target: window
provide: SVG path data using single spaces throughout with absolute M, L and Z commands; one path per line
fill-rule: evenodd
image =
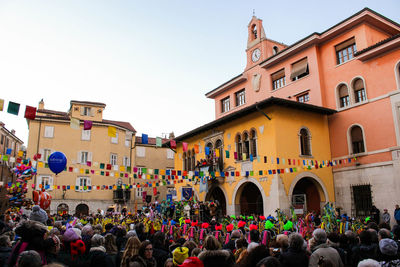
M 250 141 L 251 153 L 253 157 L 257 157 L 257 137 L 256 132 L 253 128 L 250 133 Z
M 309 133 L 307 129 L 303 128 L 300 131 L 300 149 L 301 155 L 306 156 L 311 156 L 311 138 Z
M 88 192 L 92 189 L 88 188 L 91 187 L 91 179 L 88 177 L 79 177 L 76 179 L 76 183 L 77 189 L 76 187 L 75 191 L 82 192 Z
M 91 132 L 91 130 L 82 130 L 81 140 L 88 141 L 90 140 Z
M 230 97 L 226 97 L 228 98 L 223 98 L 225 99 L 221 100 L 221 110 L 222 112 L 226 112 L 230 110 Z
M 47 138 L 53 138 L 54 136 L 54 126 L 45 126 L 44 137 Z
M 126 147 L 130 147 L 130 140 L 129 139 L 125 139 L 125 145 Z
M 297 101 L 300 102 L 305 103 L 303 102 L 308 102 L 309 100 L 309 93 L 307 93 L 297 96 Z
M 252 37 L 252 41 L 253 40 L 257 39 L 257 27 L 254 23 L 251 28 Z
M 93 116 L 91 107 L 82 107 L 81 110 L 81 115 L 86 116 Z
M 37 180 L 36 190 L 46 189 L 46 191 L 51 191 L 53 188 L 53 178 L 50 176 L 38 176 L 38 182 Z M 42 187 L 39 186 L 41 185 Z
M 126 156 L 124 156 L 123 161 L 123 166 L 128 167 L 130 166 L 130 158 Z
M 1 144 L 5 143 L 4 142 L 4 137 L 6 136 L 2 135 L 1 136 Z
M 112 166 L 117 165 L 117 154 L 111 153 L 110 156 L 110 163 Z
M 236 106 L 239 106 L 245 104 L 245 90 L 243 90 L 245 89 L 241 90 L 235 93 L 236 102 Z
M 339 101 L 339 107 L 342 108 L 346 107 L 350 105 L 350 100 L 347 86 L 345 84 L 341 84 L 338 89 Z
M 80 151 L 80 155 L 78 159 L 79 159 L 79 163 L 82 164 L 87 164 L 87 161 L 89 161 L 89 152 L 85 151 Z
M 273 88 L 273 90 L 275 90 L 285 86 L 286 85 L 285 70 L 283 69 L 279 70 L 281 71 L 276 72 L 273 74 L 271 76 Z
M 356 213 L 356 216 L 368 216 L 370 213 L 372 206 L 372 204 L 371 185 L 359 185 L 355 186 L 352 186 L 353 196 Z
M 236 148 L 237 156 L 237 160 L 242 160 L 242 139 L 239 133 L 236 137 Z
M 363 80 L 359 78 L 358 78 L 354 81 L 353 85 L 354 93 L 354 97 L 355 103 L 359 103 L 365 101 L 366 101 L 366 95 L 365 91 L 364 84 Z
M 218 171 L 223 171 L 223 145 L 221 140 L 219 139 L 218 139 L 215 144 L 215 150 L 218 150 L 219 156 L 216 160 L 218 165 Z
M 196 150 L 192 149 L 192 155 L 191 160 L 192 170 L 194 170 L 196 166 L 195 151 Z
M 115 137 L 111 137 L 111 143 L 116 144 L 118 144 L 118 134 L 117 132 Z
M 309 71 L 308 62 L 307 58 L 305 58 L 293 64 L 292 65 L 292 69 L 290 79 L 293 81 L 295 81 L 309 74 Z
M 184 152 L 182 158 L 183 156 L 183 169 L 184 171 L 188 171 L 190 166 L 189 167 L 190 162 L 189 161 L 191 160 L 188 160 L 188 153 L 186 152 Z
M 273 55 L 277 54 L 279 52 L 279 48 L 276 46 L 274 46 L 273 49 Z
M 250 155 L 250 143 L 249 136 L 247 132 L 246 131 L 243 135 L 243 152 L 246 156 L 246 159 L 249 159 Z
M 143 188 L 139 187 L 141 188 L 136 188 L 136 198 L 141 199 L 142 199 Z
M 355 39 L 354 37 L 336 46 L 335 47 L 337 60 L 337 64 L 341 64 L 353 58 L 355 53 L 357 52 L 356 48 Z
M 350 131 L 351 142 L 352 150 L 352 154 L 356 154 L 365 152 L 363 136 L 363 134 L 362 130 L 360 126 L 353 126 Z
M 145 157 L 145 147 L 138 147 L 140 146 L 136 147 L 136 156 L 139 157 Z
M 166 155 L 167 153 L 167 159 L 174 159 L 174 151 L 170 149 L 167 149 Z
M 5 147 L 8 148 L 9 144 L 9 140 L 6 136 L 5 138 Z
M 48 162 L 48 159 L 51 154 L 51 149 L 43 149 L 43 160 L 46 162 Z

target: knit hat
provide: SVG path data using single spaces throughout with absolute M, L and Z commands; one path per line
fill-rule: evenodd
M 63 236 L 64 240 L 64 241 L 69 242 L 75 241 L 76 240 L 81 239 L 81 230 L 80 230 L 76 228 L 70 228 L 66 230 Z
M 392 256 L 397 254 L 398 247 L 397 243 L 393 240 L 388 238 L 383 238 L 379 243 L 379 247 L 382 254 Z
M 196 257 L 189 257 L 183 262 L 184 263 L 178 266 L 180 267 L 204 267 L 204 265 L 202 261 Z
M 81 240 L 77 240 L 75 241 L 70 243 L 71 249 L 71 255 L 72 259 L 76 259 L 79 256 L 83 255 L 85 252 L 86 248 L 85 243 Z
M 46 211 L 45 211 L 39 207 L 41 206 L 36 205 L 34 207 L 33 205 L 32 211 L 30 215 L 30 220 L 31 220 L 43 223 L 45 225 L 48 218 Z
M 189 250 L 187 247 L 178 247 L 172 252 L 173 258 L 173 263 L 176 265 L 184 264 L 182 263 L 188 258 L 188 254 Z

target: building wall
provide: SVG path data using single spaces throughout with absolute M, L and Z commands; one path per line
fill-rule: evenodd
M 118 140 L 117 144 L 111 143 L 111 137 L 108 136 L 108 126 L 94 123 L 91 132 L 90 141 L 82 141 L 82 136 L 83 124 L 81 124 L 79 130 L 71 129 L 69 121 L 45 120 L 41 122 L 37 119 L 29 122 L 29 137 L 28 142 L 27 157 L 32 158 L 37 153 L 43 154 L 43 149 L 51 149 L 52 152 L 57 151 L 64 153 L 67 158 L 67 167 L 73 167 L 79 169 L 91 169 L 100 170 L 99 166 L 94 166 L 95 162 L 109 164 L 110 162 L 111 153 L 117 154 L 117 165 L 121 166 L 123 163 L 123 156 L 130 157 L 134 160 L 134 155 L 131 155 L 130 143 L 125 146 L 125 138 L 126 130 L 117 126 Z M 76 180 L 79 177 L 90 177 L 92 186 L 103 185 L 116 185 L 118 177 L 105 176 L 93 174 L 83 174 L 74 172 L 64 171 L 56 176 L 51 172 L 49 168 L 42 168 L 38 167 L 37 174 L 37 178 L 41 175 L 47 175 L 53 178 L 53 185 L 71 185 L 71 190 L 66 191 L 65 198 L 72 201 L 93 201 L 95 200 L 108 202 L 111 206 L 113 203 L 113 190 L 93 190 L 89 192 L 80 192 L 75 190 Z M 47 191 L 52 195 L 54 204 L 51 205 L 51 212 L 56 210 L 56 200 L 62 199 L 63 192 L 62 189 L 51 189 Z M 91 158 L 92 166 L 88 167 L 85 163 L 81 165 L 78 152 L 81 151 L 87 151 L 91 153 Z M 44 138 L 45 126 L 54 126 L 54 138 Z M 123 184 L 131 184 L 128 178 L 122 178 Z M 36 178 L 29 183 L 36 183 L 38 179 Z M 119 168 L 117 171 L 113 170 L 108 172 L 119 172 Z M 134 135 L 130 142 L 134 142 Z M 40 126 L 40 137 L 39 134 L 39 124 Z M 42 162 L 47 160 L 42 158 Z
M 293 167 L 288 165 L 287 159 L 299 159 L 299 132 L 301 127 L 306 126 L 312 133 L 312 156 L 305 159 L 322 160 L 330 160 L 329 134 L 326 116 L 302 111 L 279 107 L 272 107 L 262 110 L 271 117 L 270 121 L 260 113 L 253 113 L 219 127 L 183 141 L 188 143 L 189 150 L 198 143 L 203 149 L 200 153 L 196 155 L 196 159 L 205 158 L 204 149 L 205 143 L 203 139 L 216 132 L 223 132 L 223 142 L 224 150 L 230 150 L 230 158 L 226 158 L 224 153 L 224 168 L 234 167 L 236 171 L 265 170 L 278 168 L 282 169 Z M 220 187 L 226 196 L 228 214 L 238 213 L 238 193 L 246 182 L 253 182 L 259 189 L 262 194 L 263 200 L 264 214 L 273 213 L 277 207 L 288 210 L 290 203 L 290 199 L 295 183 L 303 177 L 310 177 L 320 184 L 323 201 L 334 201 L 333 177 L 331 167 L 315 169 L 306 172 L 298 165 L 298 172 L 263 176 L 245 177 L 227 177 L 219 184 L 211 183 L 210 186 Z M 242 132 L 253 128 L 257 130 L 257 145 L 260 162 L 256 158 L 253 162 L 247 161 L 238 161 L 234 160 L 235 144 L 235 135 Z M 176 185 L 179 200 L 181 196 L 180 187 L 193 186 L 201 201 L 207 196 L 205 192 L 199 193 L 199 184 L 189 182 Z M 178 157 L 175 158 L 175 168 L 180 169 L 183 165 L 181 157 L 183 147 L 178 143 L 177 151 Z M 276 157 L 287 158 L 285 164 L 276 164 Z M 271 164 L 270 156 L 275 157 L 274 163 Z M 264 156 L 268 157 L 268 163 L 264 163 Z M 262 132 L 259 127 L 263 128 Z

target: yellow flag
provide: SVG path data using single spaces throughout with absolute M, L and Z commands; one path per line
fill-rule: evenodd
M 125 171 L 125 166 L 120 166 L 120 171 L 123 172 Z
M 3 111 L 4 105 L 4 100 L 2 99 L 0 99 L 0 111 Z
M 82 174 L 84 173 L 84 169 L 81 168 L 80 171 L 81 175 Z
M 216 157 L 220 157 L 220 150 L 218 149 L 215 150 L 216 156 Z
M 108 136 L 112 137 L 116 137 L 116 128 L 111 126 L 109 126 L 108 129 Z
M 246 160 L 247 158 L 247 157 L 246 153 L 243 153 L 242 156 L 243 156 L 243 160 Z
M 18 157 L 22 157 L 23 155 L 23 151 L 20 150 L 18 153 Z
M 43 162 L 38 162 L 38 167 L 43 168 L 44 165 Z

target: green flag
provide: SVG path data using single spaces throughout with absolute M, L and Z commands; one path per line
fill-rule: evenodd
M 20 106 L 20 104 L 16 103 L 10 101 L 8 107 L 7 112 L 14 115 L 18 115 Z
M 156 147 L 162 147 L 162 139 L 160 137 L 156 137 Z

